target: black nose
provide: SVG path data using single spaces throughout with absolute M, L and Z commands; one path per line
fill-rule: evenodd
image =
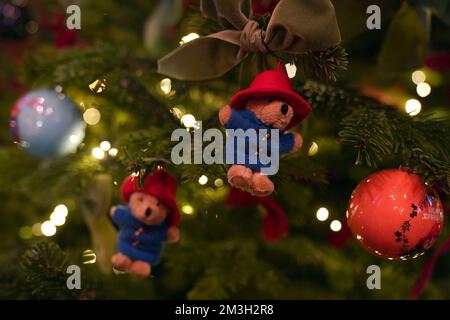
M 281 107 L 281 112 L 283 115 L 287 114 L 289 107 L 287 104 L 283 104 Z
M 145 212 L 145 216 L 148 217 L 151 215 L 152 211 L 150 208 L 147 208 Z

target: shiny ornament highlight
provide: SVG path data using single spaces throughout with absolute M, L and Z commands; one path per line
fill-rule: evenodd
M 21 97 L 15 104 L 11 113 L 10 127 L 16 142 L 28 153 L 34 156 L 41 157 L 51 157 L 62 156 L 74 151 L 83 140 L 85 133 L 85 129 L 80 110 L 74 104 L 68 97 L 60 93 L 50 90 L 41 89 L 32 91 Z

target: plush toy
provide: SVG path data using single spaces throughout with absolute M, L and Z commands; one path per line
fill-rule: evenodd
M 278 145 L 279 155 L 293 151 L 299 150 L 302 144 L 302 136 L 297 133 L 286 133 L 284 132 L 296 126 L 312 112 L 309 104 L 298 94 L 292 89 L 290 79 L 283 71 L 280 63 L 278 69 L 265 71 L 259 74 L 248 89 L 238 92 L 232 99 L 230 104 L 222 108 L 219 113 L 220 122 L 227 129 L 254 129 L 258 132 L 262 129 L 272 129 L 279 130 L 279 138 Z M 228 171 L 227 176 L 229 182 L 232 186 L 248 192 L 255 196 L 261 197 L 270 195 L 274 190 L 274 185 L 267 175 L 260 171 L 266 166 L 260 162 L 254 163 L 249 162 L 249 147 L 246 143 L 245 150 L 245 163 L 241 164 L 235 161 Z M 267 154 L 270 154 L 270 145 L 268 143 Z M 270 141 L 272 135 L 268 134 L 266 138 Z M 242 148 L 237 143 L 234 148 Z
M 165 171 L 159 169 L 146 178 L 142 187 L 138 187 L 138 179 L 130 176 L 124 180 L 121 190 L 122 198 L 128 204 L 113 207 L 110 212 L 113 220 L 119 228 L 118 243 L 118 251 L 112 258 L 112 264 L 116 269 L 134 274 L 143 277 L 149 276 L 153 266 L 159 263 L 164 241 L 175 242 L 179 240 L 179 230 L 177 226 L 180 219 L 179 211 L 175 200 L 176 180 Z

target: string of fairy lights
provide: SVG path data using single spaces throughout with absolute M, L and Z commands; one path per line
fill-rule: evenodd
M 197 125 L 197 120 L 194 115 L 188 113 L 184 114 L 182 106 L 176 106 L 171 109 L 171 112 L 187 130 L 196 129 Z M 165 78 L 160 81 L 159 86 L 160 92 L 167 97 L 171 97 L 175 94 L 175 90 L 173 90 L 172 81 L 170 78 Z M 295 77 L 297 72 L 297 68 L 295 64 L 286 64 L 285 66 L 288 75 L 291 79 Z M 195 33 L 191 33 L 182 37 L 179 45 L 183 45 L 188 42 L 196 39 L 200 36 Z M 317 142 L 312 141 L 308 150 L 308 156 L 314 156 L 318 153 L 319 149 Z M 181 211 L 185 214 L 190 215 L 194 213 L 194 208 L 190 204 L 184 203 L 181 207 Z M 208 184 L 209 178 L 205 175 L 201 175 L 198 180 L 199 185 L 205 186 Z M 214 180 L 214 186 L 217 188 L 221 188 L 224 184 L 223 180 L 219 178 Z M 337 228 L 336 223 L 333 223 L 333 228 Z
M 316 217 L 318 221 L 323 222 L 327 221 L 329 218 L 330 214 L 328 209 L 324 207 L 322 207 L 318 209 L 316 213 Z M 339 232 L 342 228 L 342 224 L 339 220 L 335 219 L 331 221 L 329 226 L 332 231 L 335 232 Z
M 19 232 L 19 236 L 23 239 L 30 239 L 34 236 L 35 237 L 39 237 L 43 236 L 47 237 L 51 237 L 55 235 L 58 227 L 60 227 L 64 225 L 69 212 L 67 207 L 63 204 L 58 204 L 50 214 L 48 219 L 41 223 L 40 222 L 36 223 L 31 226 L 24 226 L 20 228 Z
M 417 70 L 412 73 L 411 77 L 412 81 L 416 86 L 416 92 L 419 97 L 424 98 L 431 94 L 431 85 L 426 82 L 427 76 L 425 72 L 421 70 Z M 405 111 L 408 115 L 412 116 L 416 116 L 421 112 L 422 108 L 421 102 L 418 99 L 412 98 L 405 101 Z
M 411 74 L 411 78 L 412 82 L 416 85 L 416 93 L 420 98 L 424 98 L 428 97 L 431 93 L 432 88 L 430 84 L 426 82 L 427 78 L 427 74 L 422 70 L 416 70 Z M 404 106 L 404 110 L 408 115 L 412 117 L 417 115 L 421 112 L 422 108 L 422 103 L 416 98 L 406 99 Z M 318 221 L 323 222 L 328 221 L 330 214 L 328 209 L 324 207 L 320 207 L 316 213 L 316 217 Z M 339 232 L 342 228 L 342 224 L 339 220 L 335 219 L 330 222 L 329 227 L 333 232 Z M 309 155 L 317 153 L 318 148 L 317 144 L 313 142 L 310 148 L 308 153 Z
M 24 239 L 29 239 L 35 236 L 44 236 L 51 237 L 57 233 L 57 227 L 63 226 L 69 211 L 65 205 L 61 204 L 56 206 L 51 214 L 49 219 L 41 223 L 37 223 L 30 227 L 26 226 L 22 227 L 19 232 L 20 237 Z M 431 85 L 426 82 L 427 76 L 423 70 L 415 70 L 411 76 L 412 81 L 416 86 L 417 95 L 421 98 L 425 98 L 431 94 Z M 113 147 L 109 141 L 105 140 L 93 148 L 91 154 L 96 160 L 101 160 L 108 156 L 115 157 L 118 155 L 118 149 Z M 194 115 L 182 112 L 183 106 L 176 106 L 171 109 L 172 113 L 187 130 L 196 128 L 197 121 Z M 83 119 L 86 124 L 92 126 L 97 125 L 101 119 L 101 113 L 95 106 L 91 106 L 83 111 Z M 406 101 L 404 107 L 406 113 L 411 116 L 416 116 L 422 111 L 422 103 L 418 99 L 412 98 Z M 169 78 L 165 78 L 160 81 L 159 86 L 162 94 L 169 97 L 176 94 L 172 87 L 172 80 Z M 100 94 L 106 89 L 107 79 L 98 79 L 89 84 L 90 91 Z M 327 208 L 322 207 L 317 210 L 316 215 L 317 220 L 321 222 L 327 221 L 330 215 Z M 200 37 L 195 33 L 189 33 L 181 38 L 180 42 L 180 46 Z M 297 68 L 295 64 L 285 64 L 287 74 L 291 79 L 295 77 L 297 72 Z M 319 151 L 319 145 L 314 140 L 310 145 L 307 154 L 314 157 Z M 194 213 L 194 208 L 189 203 L 184 203 L 181 207 L 181 211 L 185 214 L 190 215 Z M 329 226 L 332 231 L 337 232 L 342 229 L 342 223 L 338 220 L 332 220 Z M 207 185 L 209 180 L 206 175 L 201 175 L 198 180 L 198 183 L 203 186 Z M 224 184 L 222 179 L 218 178 L 213 181 L 216 188 L 221 188 Z M 58 85 L 54 90 L 61 92 L 62 88 Z M 80 106 L 85 108 L 83 101 Z
M 118 153 L 118 149 L 112 147 L 110 142 L 105 140 L 100 143 L 98 147 L 94 147 L 92 150 L 92 156 L 97 159 L 99 160 L 104 159 L 107 154 L 111 157 L 116 157 Z
M 19 237 L 25 240 L 35 237 L 39 237 L 43 236 L 47 237 L 51 237 L 55 235 L 59 227 L 64 225 L 69 212 L 67 207 L 63 204 L 58 204 L 50 214 L 49 219 L 42 222 L 38 222 L 30 226 L 22 226 L 19 230 Z M 107 156 L 116 157 L 118 153 L 118 149 L 112 147 L 109 141 L 104 140 L 98 146 L 93 148 L 91 153 L 94 158 L 100 160 Z M 83 111 L 83 119 L 86 124 L 93 126 L 99 124 L 101 117 L 101 112 L 96 108 L 92 106 Z M 94 93 L 102 93 L 106 88 L 106 79 L 100 79 L 102 80 L 97 80 L 90 84 L 89 87 Z M 74 135 L 69 137 L 69 141 L 72 143 L 78 143 L 80 138 Z M 95 253 L 89 251 L 88 255 L 92 258 L 86 263 L 91 263 L 95 262 Z M 63 87 L 61 85 L 57 85 L 54 90 L 62 96 Z M 80 107 L 85 108 L 84 102 L 80 102 Z M 93 253 L 94 258 L 91 257 Z

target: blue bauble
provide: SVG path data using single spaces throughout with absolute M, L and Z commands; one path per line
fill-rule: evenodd
M 39 157 L 52 157 L 65 155 L 75 150 L 83 140 L 85 127 L 80 110 L 74 104 L 69 98 L 52 90 L 47 90 L 43 89 L 29 92 L 18 100 L 14 106 L 11 115 L 10 126 L 17 143 L 21 145 L 29 154 Z

